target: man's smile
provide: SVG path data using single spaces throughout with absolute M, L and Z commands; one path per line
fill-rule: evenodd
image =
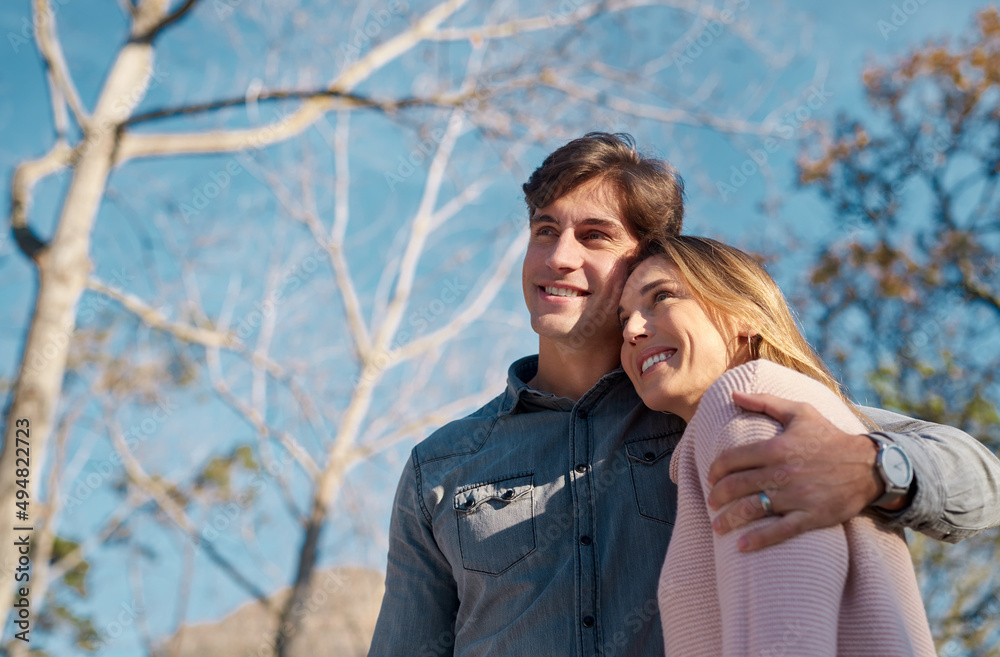
M 572 287 L 559 285 L 540 285 L 539 289 L 548 297 L 575 298 L 582 297 L 591 295 L 587 291 Z

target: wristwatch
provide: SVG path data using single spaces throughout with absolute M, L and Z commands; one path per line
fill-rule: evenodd
M 866 435 L 877 444 L 878 450 L 875 461 L 875 468 L 885 485 L 885 491 L 883 495 L 873 502 L 872 506 L 883 507 L 896 501 L 907 494 L 913 479 L 913 467 L 904 450 L 899 446 L 890 442 L 884 437 L 876 433 Z

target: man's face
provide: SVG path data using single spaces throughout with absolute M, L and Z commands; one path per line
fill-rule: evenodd
M 635 250 L 638 241 L 626 229 L 609 189 L 598 179 L 584 184 L 545 207 L 537 209 L 530 219 L 531 235 L 522 270 L 523 290 L 533 329 L 544 339 L 572 348 L 608 346 L 617 350 L 622 342 L 616 312 L 627 269 L 627 259 Z

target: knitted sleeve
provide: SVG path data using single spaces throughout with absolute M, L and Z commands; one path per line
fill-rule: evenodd
M 812 656 L 835 655 L 837 651 L 838 616 L 848 572 L 848 546 L 843 525 L 810 531 L 777 545 L 746 554 L 736 548 L 739 536 L 749 530 L 779 521 L 777 517 L 755 520 L 741 530 L 713 536 L 719 598 L 721 607 L 724 655 L 808 654 Z M 783 430 L 780 424 L 769 417 L 740 410 L 732 400 L 732 391 L 767 392 L 811 403 L 824 410 L 833 423 L 855 430 L 861 426 L 844 404 L 822 385 L 767 361 L 755 361 L 726 372 L 704 396 L 688 430 L 693 432 L 697 473 L 706 499 L 710 490 L 706 477 L 713 461 L 724 449 L 766 440 Z M 841 407 L 830 410 L 830 397 Z M 712 520 L 719 514 L 709 509 Z

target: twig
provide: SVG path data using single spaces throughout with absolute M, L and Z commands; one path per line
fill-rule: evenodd
M 171 497 L 167 489 L 158 481 L 148 475 L 130 450 L 110 409 L 105 407 L 105 420 L 115 448 L 122 458 L 122 462 L 130 481 L 159 507 L 182 533 L 197 546 L 236 583 L 258 600 L 267 608 L 271 608 L 271 603 L 266 592 L 261 589 L 251 580 L 238 571 L 235 566 L 219 553 L 212 544 L 203 540 L 196 527 L 187 516 L 185 512 Z
M 214 347 L 222 347 L 233 348 L 239 346 L 239 340 L 232 334 L 193 326 L 169 320 L 160 312 L 147 304 L 136 296 L 109 286 L 99 280 L 92 275 L 87 282 L 88 288 L 105 295 L 116 301 L 125 308 L 139 317 L 144 323 L 153 328 L 167 332 L 184 341 L 202 345 L 209 348 Z
M 35 14 L 36 36 L 36 41 L 45 66 L 52 78 L 55 86 L 65 99 L 72 111 L 81 130 L 85 130 L 88 126 L 90 117 L 84 108 L 70 74 L 56 33 L 54 16 L 48 0 L 35 0 L 33 5 Z
M 29 258 L 36 261 L 42 254 L 47 244 L 37 236 L 28 223 L 27 218 L 31 197 L 31 190 L 39 180 L 68 166 L 73 150 L 64 142 L 58 140 L 50 151 L 38 159 L 25 162 L 17 166 L 14 172 L 11 185 L 11 207 L 10 224 L 16 240 L 23 253 Z
M 173 12 L 165 16 L 155 23 L 147 27 L 142 26 L 137 22 L 136 27 L 131 39 L 132 42 L 141 43 L 149 43 L 158 36 L 161 31 L 185 17 L 199 0 L 186 0 L 183 5 Z M 140 4 L 139 13 L 141 14 L 143 8 Z

